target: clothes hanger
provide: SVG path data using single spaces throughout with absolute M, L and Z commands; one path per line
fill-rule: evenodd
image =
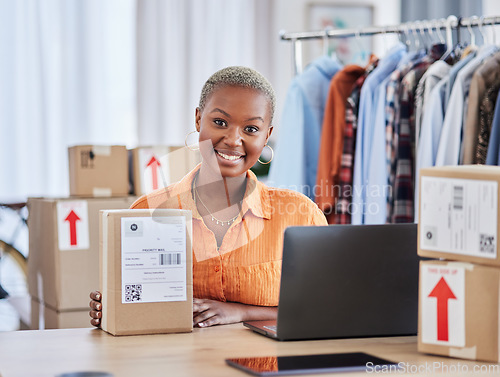
M 428 43 L 431 47 L 434 43 L 434 39 L 435 39 L 433 28 L 434 28 L 434 24 L 429 20 L 423 22 L 423 25 L 425 29 L 426 33 L 425 32 Z
M 387 34 L 387 27 L 385 27 L 382 34 L 382 38 L 384 51 L 384 56 L 388 51 Z
M 330 40 L 328 33 L 331 28 L 332 27 L 327 26 L 324 31 L 325 33 L 323 37 L 322 36 L 322 40 L 323 46 L 322 44 L 323 50 L 323 55 L 325 55 L 329 56 Z
M 434 20 L 434 24 L 436 29 L 436 33 L 438 37 L 441 44 L 446 44 L 445 38 L 444 37 L 441 31 L 441 27 L 438 25 L 438 21 L 437 20 Z M 443 18 L 439 20 L 440 22 L 444 22 L 447 20 Z
M 353 56 L 352 61 L 353 64 L 365 65 L 367 64 L 369 59 L 367 58 L 369 54 L 368 54 L 363 45 L 361 39 L 360 31 L 358 28 L 355 32 L 355 39 L 358 50 L 358 52 Z
M 420 41 L 418 40 L 415 25 L 414 23 L 406 23 L 403 28 L 406 40 L 405 44 L 406 43 L 408 51 L 417 50 L 420 48 Z
M 493 19 L 491 21 L 492 42 L 494 46 L 495 45 L 496 47 L 496 34 L 495 23 Z
M 428 21 L 417 21 L 417 22 L 419 26 L 420 34 L 422 37 L 423 42 L 425 51 L 429 51 L 429 48 L 433 47 L 432 46 L 431 29 L 428 27 L 429 23 Z
M 400 31 L 399 36 L 400 42 L 405 44 L 407 51 L 409 51 L 411 46 L 411 44 L 409 36 L 408 27 L 405 25 L 401 25 L 400 27 Z
M 420 36 L 417 30 L 416 22 L 415 22 L 411 24 L 411 29 L 415 43 L 416 50 L 418 51 L 420 48 L 420 42 L 419 38 Z
M 480 32 L 483 39 L 483 45 L 489 44 L 488 42 L 488 38 L 484 31 L 483 25 L 484 23 L 484 16 L 481 16 L 479 19 L 478 28 Z M 476 15 L 475 17 L 477 17 Z
M 475 34 L 472 28 L 471 24 L 473 19 L 477 19 L 477 16 L 474 16 L 470 18 L 470 22 L 468 23 L 467 28 L 470 34 L 470 44 L 472 47 L 476 47 L 475 36 Z
M 364 49 L 361 42 L 361 38 L 359 29 L 357 29 L 355 33 L 355 39 L 358 49 L 358 54 L 359 52 L 362 56 L 363 55 Z
M 432 42 L 429 38 L 429 36 L 426 32 L 426 23 L 423 21 L 417 21 L 417 27 L 419 31 L 420 35 L 420 38 L 422 42 L 424 50 L 427 52 L 430 46 L 431 47 L 432 46 Z
M 445 61 L 452 56 L 454 48 L 453 41 L 452 29 L 454 25 L 458 25 L 458 20 L 456 16 L 452 15 L 450 15 L 446 20 L 445 28 L 446 30 L 446 45 L 447 49 L 443 55 L 440 60 L 444 60 Z
M 408 51 L 413 51 L 413 49 L 416 49 L 417 43 L 414 37 L 414 35 L 412 31 L 410 23 L 409 23 L 405 25 L 405 34 Z

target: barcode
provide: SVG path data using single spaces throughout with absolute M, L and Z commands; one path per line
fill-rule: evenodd
M 496 246 L 495 241 L 495 236 L 483 234 L 480 234 L 480 252 L 485 253 L 491 254 L 495 253 Z
M 458 210 L 462 210 L 463 208 L 463 193 L 464 189 L 463 186 L 454 186 L 453 189 L 453 209 Z
M 165 254 L 159 254 L 159 264 L 162 265 L 180 265 L 181 263 L 181 253 L 167 253 Z

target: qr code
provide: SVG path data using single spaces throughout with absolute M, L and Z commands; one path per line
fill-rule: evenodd
M 132 285 L 125 285 L 125 301 L 128 302 L 141 301 L 142 299 L 142 284 L 134 284 Z
M 495 240 L 495 236 L 483 234 L 480 234 L 480 252 L 492 254 L 495 253 L 496 247 Z

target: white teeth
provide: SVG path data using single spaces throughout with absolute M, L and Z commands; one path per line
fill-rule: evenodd
M 232 161 L 235 160 L 239 159 L 243 156 L 233 156 L 227 155 L 217 151 L 217 154 L 224 158 L 224 159 Z

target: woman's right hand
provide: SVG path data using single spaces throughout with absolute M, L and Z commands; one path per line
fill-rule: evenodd
M 102 297 L 101 293 L 99 291 L 95 291 L 90 293 L 90 296 L 91 300 L 89 304 L 89 305 L 91 309 L 89 313 L 89 314 L 91 318 L 90 322 L 93 326 L 100 327 L 102 314 L 102 302 L 101 304 Z

